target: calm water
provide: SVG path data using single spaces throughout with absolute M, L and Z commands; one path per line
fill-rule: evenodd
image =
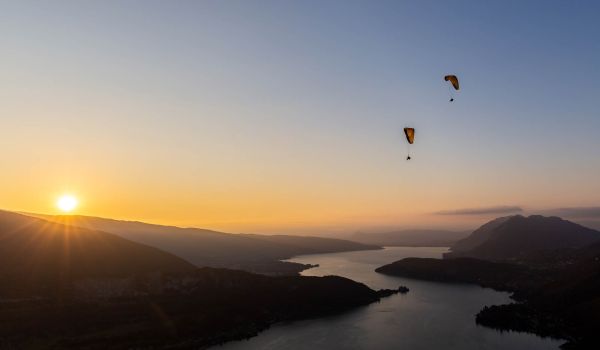
M 561 342 L 524 333 L 500 332 L 476 325 L 474 316 L 484 305 L 501 304 L 509 301 L 508 294 L 469 285 L 452 285 L 386 276 L 373 272 L 376 267 L 406 257 L 440 257 L 446 248 L 389 247 L 383 250 L 299 256 L 289 260 L 301 263 L 320 264 L 318 268 L 306 270 L 302 274 L 311 276 L 340 275 L 364 283 L 374 289 L 387 288 L 396 288 L 400 285 L 407 285 L 411 291 L 405 295 L 395 295 L 384 299 L 380 302 L 339 315 L 331 317 L 280 324 L 248 340 L 228 343 L 214 350 L 263 349 L 307 350 L 322 349 L 477 349 L 528 349 L 557 349 Z

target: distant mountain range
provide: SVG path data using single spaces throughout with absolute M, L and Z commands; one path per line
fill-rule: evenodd
M 65 225 L 109 232 L 132 241 L 152 246 L 176 255 L 200 267 L 230 268 L 271 275 L 285 275 L 296 274 L 307 267 L 306 265 L 279 261 L 298 255 L 363 250 L 380 249 L 379 246 L 338 239 L 302 236 L 244 234 L 234 234 L 196 228 L 184 228 L 151 224 L 139 222 L 123 221 L 87 216 L 54 216 L 34 214 L 27 214 Z
M 384 246 L 419 246 L 442 247 L 448 247 L 469 235 L 468 231 L 461 232 L 457 231 L 437 230 L 413 229 L 411 230 L 402 230 L 378 233 L 370 233 L 358 232 L 349 237 L 351 240 L 362 243 Z

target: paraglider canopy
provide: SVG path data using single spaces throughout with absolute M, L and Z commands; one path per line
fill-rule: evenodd
M 408 154 L 406 159 L 409 160 L 411 159 L 410 154 L 410 144 L 413 144 L 414 140 L 415 130 L 414 128 L 404 128 L 404 132 L 407 140 L 409 144 L 408 151 L 409 149 L 409 154 Z
M 409 143 L 409 144 L 413 144 L 414 140 L 415 129 L 413 128 L 404 128 L 404 132 L 407 140 Z
M 445 81 L 449 81 L 454 88 L 455 90 L 459 90 L 459 82 L 457 76 L 453 75 L 446 75 L 444 78 Z

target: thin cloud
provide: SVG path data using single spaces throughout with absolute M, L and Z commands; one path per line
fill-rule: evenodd
M 551 215 L 562 217 L 575 218 L 600 219 L 600 206 L 598 207 L 574 207 L 558 208 L 549 210 L 544 213 Z
M 493 207 L 471 208 L 467 208 L 451 210 L 446 210 L 440 211 L 433 213 L 436 215 L 475 215 L 498 214 L 504 214 L 524 212 L 522 208 L 518 206 L 495 206 Z

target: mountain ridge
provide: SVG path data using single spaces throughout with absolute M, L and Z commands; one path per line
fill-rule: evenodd
M 87 216 L 28 214 L 37 217 L 41 217 L 47 220 L 69 224 L 68 225 L 100 230 L 118 235 L 129 240 L 155 247 L 181 257 L 199 267 L 205 266 L 209 267 L 239 269 L 251 272 L 272 275 L 294 275 L 310 266 L 306 265 L 281 261 L 297 255 L 362 250 L 380 249 L 382 247 L 338 239 L 306 236 L 235 234 L 197 228 L 184 228 L 173 226 L 150 224 L 137 221 L 124 221 Z
M 600 241 L 600 232 L 555 216 L 547 217 L 539 215 L 532 215 L 527 217 L 518 215 L 495 219 L 485 224 L 476 230 L 468 237 L 458 242 L 451 247 L 451 252 L 445 254 L 444 258 L 467 257 L 478 258 L 488 260 L 518 260 L 535 252 L 556 249 L 571 249 L 580 248 Z
M 368 233 L 366 232 L 358 232 L 348 236 L 351 240 L 362 243 L 379 245 L 384 246 L 418 246 L 445 247 L 449 246 L 466 237 L 470 232 L 444 230 L 426 229 L 406 229 L 393 231 Z
M 65 290 L 73 280 L 84 278 L 112 278 L 159 272 L 172 272 L 191 271 L 195 269 L 193 265 L 181 258 L 153 247 L 132 242 L 113 234 L 96 230 L 67 226 L 61 224 L 10 212 L 0 211 L 0 277 L 2 281 L 0 289 L 5 292 L 34 293 L 43 290 Z

